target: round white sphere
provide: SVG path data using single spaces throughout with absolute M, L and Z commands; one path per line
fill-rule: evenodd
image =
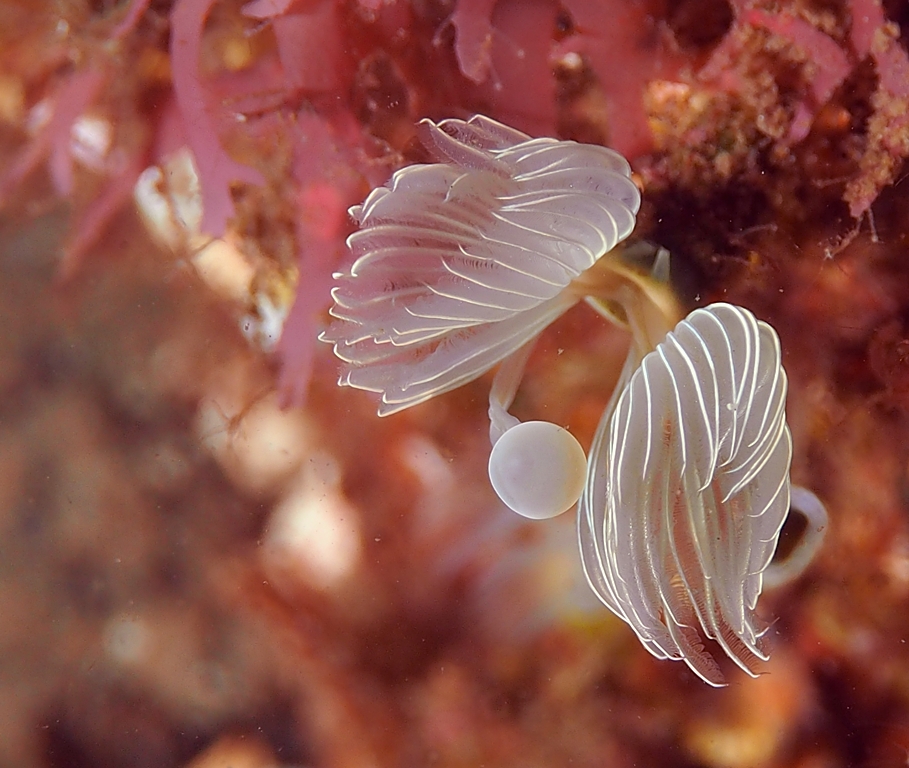
M 488 468 L 491 484 L 503 502 L 515 512 L 530 519 L 546 519 L 560 514 L 575 505 L 584 489 L 587 463 L 583 449 L 571 433 L 556 424 L 540 421 L 530 421 L 519 424 L 505 432 L 494 445 L 490 456 Z

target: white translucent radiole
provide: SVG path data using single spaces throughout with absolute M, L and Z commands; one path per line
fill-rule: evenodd
M 641 363 L 602 418 L 591 449 L 586 487 L 579 506 L 579 536 L 583 563 L 589 582 L 601 601 L 631 626 L 649 651 L 660 658 L 682 659 L 710 685 L 723 685 L 723 675 L 702 641 L 708 637 L 745 671 L 754 676 L 756 663 L 769 657 L 760 640 L 765 630 L 753 613 L 790 504 L 791 437 L 785 418 L 787 379 L 782 364 L 777 333 L 745 309 L 725 303 L 693 311 Z

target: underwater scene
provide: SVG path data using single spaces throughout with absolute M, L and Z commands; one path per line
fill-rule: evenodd
M 909 762 L 909 184 L 909 3 L 884 0 L 0 0 L 0 768 L 600 768 L 884 768 Z

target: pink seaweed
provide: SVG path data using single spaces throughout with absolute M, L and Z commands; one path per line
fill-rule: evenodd
M 0 177 L 0 206 L 5 202 L 13 191 L 44 159 L 48 159 L 51 177 L 58 195 L 67 196 L 73 191 L 73 160 L 71 150 L 71 132 L 76 121 L 96 99 L 107 80 L 107 73 L 99 69 L 90 68 L 74 73 L 64 81 L 54 98 L 51 117 L 38 133 L 20 152 L 14 159 L 8 172 Z
M 551 136 L 556 134 L 556 85 L 552 67 L 553 42 L 552 37 L 559 6 L 552 0 L 498 0 L 492 18 L 495 30 L 489 50 L 490 77 L 482 88 L 494 109 L 495 115 L 506 123 L 533 135 Z
M 73 225 L 73 235 L 66 244 L 56 277 L 59 282 L 63 282 L 72 277 L 78 269 L 91 247 L 97 243 L 114 217 L 132 197 L 133 190 L 146 161 L 144 154 L 140 152 L 124 161 L 122 166 L 105 184 L 98 195 L 88 205 Z
M 879 0 L 850 0 L 852 19 L 851 41 L 860 59 L 870 54 L 874 58 L 881 86 L 892 95 L 903 97 L 909 96 L 909 58 L 904 48 L 898 43 L 899 29 L 893 24 L 888 24 Z
M 111 39 L 116 40 L 122 40 L 134 30 L 150 5 L 151 0 L 131 0 L 130 4 L 124 17 L 121 21 L 111 32 Z
M 347 255 L 344 239 L 352 227 L 346 211 L 363 197 L 365 181 L 357 169 L 358 164 L 355 148 L 362 143 L 362 132 L 351 114 L 343 112 L 328 117 L 302 111 L 291 128 L 296 139 L 292 171 L 297 190 L 296 203 L 296 231 L 300 276 L 295 302 L 285 323 L 277 350 L 282 362 L 278 385 L 282 403 L 286 405 L 302 405 L 311 375 L 318 330 L 331 299 L 334 272 Z
M 459 0 L 456 8 L 451 17 L 451 22 L 455 29 L 455 52 L 461 73 L 468 79 L 477 84 L 485 82 L 489 75 L 494 31 L 492 16 L 497 0 Z
M 809 105 L 802 104 L 791 124 L 788 137 L 791 142 L 799 142 L 808 135 L 817 110 L 828 101 L 837 87 L 844 81 L 851 71 L 852 67 L 848 58 L 837 42 L 804 20 L 787 13 L 771 13 L 751 7 L 741 17 L 745 23 L 766 29 L 797 46 L 805 52 L 814 68 L 814 76 L 810 84 L 813 104 Z
M 561 47 L 564 52 L 573 51 L 586 55 L 603 88 L 609 107 L 609 144 L 631 160 L 653 149 L 653 136 L 643 104 L 644 90 L 649 82 L 657 78 L 676 79 L 685 59 L 673 51 L 660 38 L 654 17 L 647 13 L 644 4 L 625 0 L 602 1 L 598 0 L 563 0 L 563 4 L 572 16 L 577 31 L 563 42 Z
M 307 0 L 303 2 L 291 0 L 256 0 L 243 7 L 243 13 L 251 18 L 270 19 L 274 30 L 279 56 L 284 72 L 286 88 L 290 91 L 328 92 L 337 91 L 350 86 L 352 70 L 347 58 L 342 33 L 340 8 L 334 0 Z
M 893 182 L 902 163 L 909 154 L 909 55 L 900 43 L 900 31 L 897 25 L 887 21 L 879 0 L 849 0 L 852 19 L 851 41 L 859 58 L 872 57 L 878 76 L 878 87 L 872 98 L 874 112 L 868 122 L 868 142 L 860 164 L 860 172 L 847 186 L 844 196 L 852 216 L 857 219 L 867 213 L 882 190 Z
M 231 183 L 238 182 L 261 185 L 266 182 L 259 171 L 232 159 L 222 146 L 216 121 L 213 117 L 199 69 L 202 38 L 205 20 L 215 0 L 177 0 L 171 15 L 171 33 L 170 46 L 173 74 L 173 86 L 178 106 L 182 115 L 189 147 L 195 158 L 203 201 L 202 230 L 216 236 L 224 235 L 228 221 L 235 213 L 230 191 Z

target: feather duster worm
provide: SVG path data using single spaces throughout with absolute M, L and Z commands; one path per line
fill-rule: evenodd
M 765 574 L 780 582 L 801 570 L 817 549 L 827 516 L 816 497 L 800 501 L 811 535 L 789 563 L 768 570 L 790 502 L 791 437 L 784 417 L 787 383 L 776 333 L 747 310 L 725 303 L 698 309 L 683 320 L 668 284 L 668 252 L 645 243 L 608 254 L 631 233 L 640 201 L 626 161 L 608 148 L 530 137 L 479 115 L 468 121 L 423 122 L 427 144 L 443 162 L 405 168 L 351 211 L 361 228 L 347 240 L 356 260 L 333 289 L 335 322 L 322 336 L 348 366 L 339 383 L 381 393 L 380 415 L 390 414 L 455 388 L 499 364 L 490 393 L 490 481 L 505 504 L 534 520 L 557 515 L 578 502 L 580 550 L 587 579 L 602 602 L 633 628 L 647 649 L 657 657 L 683 660 L 706 682 L 719 687 L 725 679 L 704 642 L 713 642 L 750 675 L 767 656 L 754 612 Z M 555 423 L 519 421 L 508 413 L 536 335 L 581 298 L 633 336 L 621 379 L 598 427 L 588 461 L 576 439 Z
M 789 506 L 791 439 L 785 419 L 786 380 L 777 333 L 746 310 L 725 303 L 693 311 L 643 360 L 602 420 L 591 449 L 586 488 L 579 506 L 579 535 L 583 563 L 589 582 L 602 602 L 633 628 L 646 648 L 658 658 L 682 659 L 710 685 L 723 685 L 723 675 L 703 644 L 703 636 L 714 641 L 744 670 L 753 676 L 755 663 L 768 658 L 753 612 Z
M 469 382 L 523 346 L 582 297 L 566 287 L 632 232 L 641 199 L 625 159 L 610 149 L 547 138 L 537 139 L 478 115 L 467 121 L 422 122 L 426 146 L 443 162 L 404 168 L 350 211 L 361 227 L 347 241 L 355 260 L 348 273 L 338 275 L 331 314 L 338 319 L 320 338 L 333 344 L 336 356 L 349 364 L 339 383 L 381 394 L 380 416 L 391 414 Z

